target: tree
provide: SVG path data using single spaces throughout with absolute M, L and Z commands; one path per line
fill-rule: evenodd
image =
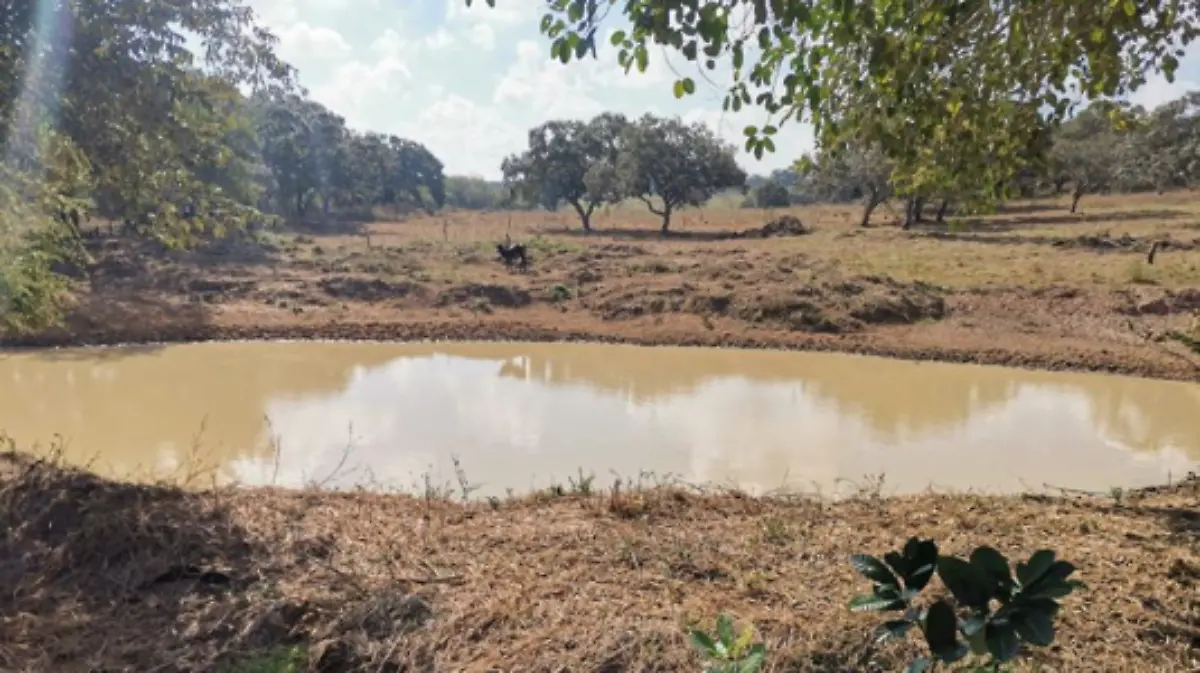
M 773 180 L 764 183 L 754 190 L 754 202 L 757 207 L 762 209 L 784 207 L 791 205 L 791 196 L 788 188 Z
M 1141 123 L 1139 110 L 1107 102 L 1099 102 L 1090 106 L 1060 128 L 1051 153 L 1052 165 L 1073 184 L 1071 212 L 1076 212 L 1080 200 L 1084 195 L 1110 189 L 1122 182 L 1130 183 L 1137 173 L 1135 128 Z M 1113 117 L 1119 119 L 1119 125 L 1113 126 Z
M 508 196 L 502 184 L 489 181 L 477 176 L 446 176 L 446 205 L 455 208 L 466 210 L 490 210 L 510 207 Z
M 283 213 L 302 220 L 318 198 L 326 221 L 337 205 L 358 208 L 407 202 L 431 212 L 443 205 L 445 198 L 443 165 L 425 146 L 410 140 L 374 133 L 359 134 L 347 128 L 344 119 L 317 102 L 290 93 L 282 96 L 260 98 L 256 103 L 260 109 L 258 134 L 261 139 L 262 161 L 272 174 L 276 207 Z
M 680 118 L 659 118 L 652 115 L 646 115 L 627 127 L 616 169 L 617 178 L 622 194 L 642 200 L 651 212 L 662 217 L 662 233 L 668 233 L 672 213 L 681 207 L 702 205 L 720 190 L 744 187 L 747 176 L 735 160 L 736 147 L 723 142 L 709 129 L 701 124 L 686 125 Z M 662 207 L 656 206 L 652 197 L 657 197 Z
M 663 0 L 618 3 L 614 0 L 550 0 L 540 30 L 552 40 L 551 55 L 565 63 L 598 52 L 597 31 L 614 6 L 628 23 L 610 36 L 624 70 L 647 70 L 652 45 L 666 46 L 711 71 L 722 61 L 732 64 L 732 79 L 725 100 L 727 110 L 759 105 L 771 116 L 765 126 L 747 128 L 746 147 L 758 153 L 775 150 L 772 138 L 780 124 L 806 116 L 813 122 L 819 147 L 833 148 L 848 140 L 878 148 L 892 163 L 901 192 L 1005 184 L 1024 164 L 1031 129 L 1064 120 L 1081 92 L 1095 98 L 1123 95 L 1144 83 L 1148 74 L 1160 71 L 1172 78 L 1184 48 L 1200 31 L 1200 7 L 1193 3 L 1060 0 L 1045 3 L 918 0 L 903 3 L 847 2 L 840 0 L 703 0 L 686 3 Z M 961 156 L 967 170 L 953 173 L 936 170 L 944 156 Z M 694 79 L 683 77 L 674 84 L 678 98 L 695 92 Z M 996 194 L 991 190 L 958 189 L 983 205 Z
M 552 209 L 561 200 L 575 208 L 584 230 L 591 231 L 591 216 L 598 207 L 619 197 L 613 177 L 623 130 L 628 123 L 624 116 L 607 113 L 586 122 L 571 120 L 552 120 L 532 129 L 528 135 L 529 149 L 520 155 L 505 158 L 502 167 L 505 181 L 528 200 L 541 203 Z
M 853 144 L 846 144 L 835 151 L 826 151 L 819 154 L 815 161 L 811 159 L 801 160 L 814 190 L 838 201 L 848 198 L 861 198 L 864 208 L 860 226 L 868 227 L 874 210 L 893 194 L 893 167 L 879 147 L 866 148 Z
M 1161 192 L 1166 188 L 1190 187 L 1200 174 L 1200 92 L 1189 92 L 1178 99 L 1160 106 L 1150 113 L 1136 140 L 1137 160 L 1146 180 Z
M 252 191 L 240 189 L 230 181 L 254 171 L 242 134 L 246 126 L 236 103 L 237 87 L 288 89 L 292 70 L 274 56 L 275 37 L 255 24 L 253 12 L 238 0 L 196 0 L 133 2 L 98 0 L 13 0 L 0 13 L 0 137 L 5 195 L 0 201 L 0 264 L 5 268 L 0 308 L 9 327 L 26 328 L 57 316 L 63 281 L 50 263 L 76 249 L 74 226 L 65 226 L 64 210 L 94 209 L 164 243 L 179 246 L 243 226 L 257 214 Z M 184 29 L 199 41 L 203 57 L 198 59 L 185 46 Z

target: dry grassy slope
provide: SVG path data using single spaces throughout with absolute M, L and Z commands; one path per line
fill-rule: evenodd
M 262 337 L 586 339 L 665 343 L 819 348 L 909 357 L 1053 368 L 1076 368 L 1195 379 L 1199 370 L 1170 345 L 1146 340 L 1189 325 L 1200 303 L 1200 202 L 1191 193 L 1086 198 L 1081 214 L 1070 215 L 1065 201 L 1011 204 L 1001 215 L 924 226 L 905 232 L 887 222 L 866 230 L 857 227 L 857 208 L 826 206 L 790 209 L 813 233 L 763 239 L 730 236 L 762 225 L 784 213 L 714 207 L 681 213 L 676 220 L 678 235 L 661 239 L 651 214 L 624 206 L 596 215 L 597 232 L 585 237 L 568 213 L 457 213 L 366 225 L 359 234 L 273 234 L 269 246 L 230 245 L 184 254 L 157 253 L 114 240 L 97 242 L 98 268 L 81 288 L 70 328 L 8 341 L 15 345 Z M 494 245 L 508 235 L 529 245 L 535 263 L 529 273 L 510 273 L 497 263 Z M 1145 253 L 1157 239 L 1172 243 L 1150 266 Z
M 1089 589 L 1064 600 L 1057 644 L 1032 658 L 1037 671 L 1196 671 L 1200 661 L 1200 482 L 1112 497 L 1035 497 L 923 496 L 881 500 L 868 494 L 842 503 L 756 500 L 733 493 L 710 494 L 660 489 L 536 496 L 487 506 L 401 496 L 261 490 L 190 492 L 117 483 L 9 455 L 0 455 L 0 515 L 6 518 L 0 551 L 0 669 L 16 671 L 174 671 L 253 670 L 236 664 L 290 647 L 315 670 L 694 671 L 700 664 L 683 635 L 687 626 L 710 624 L 720 610 L 754 626 L 771 651 L 771 670 L 896 671 L 913 651 L 903 645 L 874 646 L 869 636 L 879 617 L 849 613 L 846 601 L 869 586 L 846 564 L 849 553 L 884 553 L 913 533 L 934 538 L 950 553 L 963 554 L 985 542 L 1016 558 L 1048 546 L 1076 564 Z

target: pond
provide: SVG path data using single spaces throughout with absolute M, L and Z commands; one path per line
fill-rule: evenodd
M 616 477 L 645 484 L 668 479 L 739 487 L 758 494 L 780 489 L 836 495 L 881 484 L 885 494 L 944 489 L 992 492 L 1041 491 L 1047 486 L 1098 491 L 1176 480 L 1200 464 L 1200 385 L 1103 375 L 1034 372 L 993 367 L 911 362 L 835 354 L 574 344 L 258 342 L 17 352 L 0 355 L 0 429 L 22 446 L 45 452 L 56 444 L 67 461 L 126 479 L 170 478 L 195 484 L 230 483 L 416 490 L 470 483 L 476 496 L 529 491 L 596 475 L 595 486 L 610 487 Z

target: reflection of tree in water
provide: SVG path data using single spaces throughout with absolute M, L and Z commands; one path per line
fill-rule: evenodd
M 1151 381 L 1134 378 L 1114 377 L 1110 385 L 1095 388 L 1089 396 L 1092 419 L 1112 439 L 1135 450 L 1151 452 L 1174 448 L 1193 461 L 1200 461 L 1200 386 L 1193 384 Z
M 760 383 L 801 384 L 803 393 L 815 402 L 828 401 L 838 410 L 862 420 L 881 440 L 894 441 L 925 433 L 949 431 L 974 416 L 1008 405 L 1026 384 L 1082 396 L 1090 402 L 1096 427 L 1137 451 L 1152 451 L 1178 445 L 1190 458 L 1200 460 L 1200 388 L 1194 385 L 1123 377 L 1041 372 L 1013 369 L 784 352 L 623 347 L 619 348 L 533 344 L 511 346 L 490 356 L 504 358 L 498 375 L 557 384 L 580 384 L 619 394 L 641 403 L 696 390 L 706 382 L 723 377 L 737 377 Z M 447 354 L 463 355 L 451 349 Z
M 872 359 L 861 366 L 842 366 L 833 375 L 810 378 L 807 389 L 814 397 L 830 401 L 842 411 L 858 417 L 884 440 L 895 441 L 926 433 L 952 430 L 974 416 L 1002 407 L 1013 399 L 1019 387 L 1023 372 L 998 369 Z
M 950 428 L 975 414 L 1004 404 L 1012 398 L 1020 372 L 989 369 L 930 365 L 899 361 L 763 351 L 750 352 L 719 349 L 624 348 L 617 350 L 581 347 L 567 348 L 532 345 L 502 364 L 499 376 L 531 379 L 554 384 L 583 384 L 621 394 L 640 404 L 670 395 L 690 393 L 708 381 L 732 376 L 759 383 L 798 384 L 813 401 L 828 400 L 844 413 L 851 413 L 889 441 L 904 435 Z
M 57 432 L 69 442 L 69 456 L 80 461 L 97 455 L 101 462 L 154 470 L 159 453 L 173 448 L 184 461 L 199 436 L 199 458 L 203 464 L 224 463 L 240 456 L 265 457 L 271 448 L 264 424 L 265 403 L 269 398 L 344 388 L 355 366 L 374 366 L 396 358 L 396 352 L 376 345 L 283 344 L 205 344 L 171 347 L 155 352 L 120 358 L 48 358 L 35 354 L 10 356 L 0 360 L 0 429 L 24 444 L 39 442 L 44 448 Z

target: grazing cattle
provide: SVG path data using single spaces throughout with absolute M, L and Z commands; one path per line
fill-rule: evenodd
M 519 269 L 524 270 L 528 268 L 529 262 L 526 246 L 523 244 L 516 244 L 512 243 L 510 238 L 506 236 L 506 241 L 497 245 L 497 250 L 501 260 L 506 266 L 510 268 L 515 264 Z

